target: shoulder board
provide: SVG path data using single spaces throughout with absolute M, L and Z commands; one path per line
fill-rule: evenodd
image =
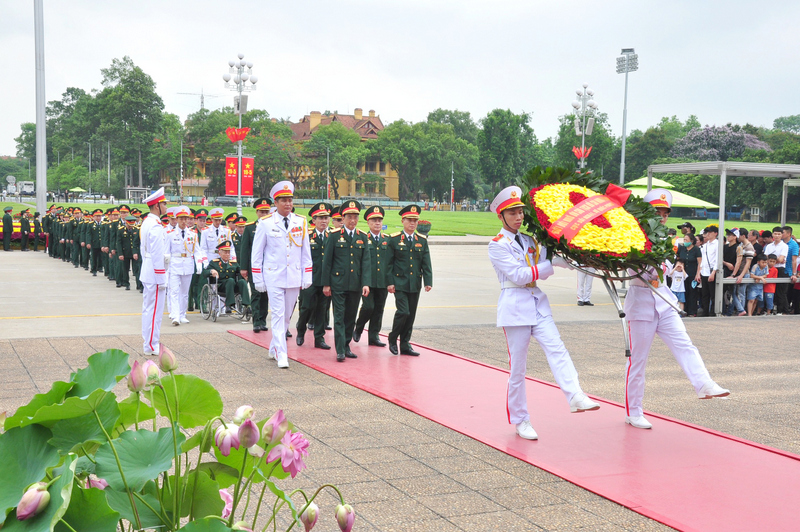
M 236 259 L 232 259 L 228 262 L 231 263 L 235 263 L 237 262 Z
M 356 229 L 356 232 L 357 234 L 366 235 L 366 232 L 363 231 L 359 229 Z
M 392 234 L 389 236 L 393 238 L 399 236 L 402 234 L 402 231 L 398 231 L 398 232 Z
M 501 240 L 503 237 L 503 233 L 499 234 L 491 240 L 494 242 L 497 242 Z
M 330 233 L 334 233 L 339 232 L 343 229 L 341 228 L 334 228 L 336 229 L 332 229 L 331 228 Z
M 212 262 L 220 262 L 220 259 L 213 259 Z
M 246 226 L 253 225 L 256 223 L 256 220 L 252 220 L 254 221 L 248 222 L 245 224 Z
M 388 238 L 389 236 L 388 234 L 384 233 L 380 233 L 381 236 L 385 238 Z
M 415 233 L 415 236 L 418 236 L 426 240 L 427 240 L 428 237 L 426 235 L 419 233 Z
M 271 215 L 273 214 L 269 214 L 265 216 L 259 219 L 267 219 L 273 216 Z

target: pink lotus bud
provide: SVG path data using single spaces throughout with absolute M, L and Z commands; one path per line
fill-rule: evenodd
M 260 435 L 258 427 L 251 419 L 247 419 L 239 426 L 238 433 L 238 437 L 239 441 L 245 448 L 249 448 L 255 445 L 259 441 Z
M 108 487 L 108 483 L 104 479 L 88 477 L 86 480 L 86 489 L 92 488 L 96 488 L 102 490 Z
M 43 482 L 38 482 L 29 487 L 18 503 L 16 511 L 17 519 L 21 521 L 28 519 L 38 514 L 46 508 L 50 501 L 50 494 L 47 490 L 47 484 Z
M 263 427 L 264 438 L 267 446 L 271 445 L 281 440 L 288 429 L 288 422 L 281 408 L 277 412 L 270 417 Z
M 225 489 L 218 490 L 221 498 L 224 502 L 224 506 L 221 517 L 224 519 L 226 519 L 230 517 L 232 511 L 233 501 L 233 496 Z
M 234 423 L 239 424 L 243 423 L 246 420 L 252 418 L 254 411 L 253 407 L 250 405 L 243 405 L 236 409 L 233 419 Z
M 142 366 L 146 375 L 147 379 L 147 384 L 152 384 L 156 383 L 160 381 L 160 372 L 157 364 L 151 360 L 146 360 Z
M 175 370 L 178 366 L 176 358 L 173 352 L 162 344 L 160 347 L 160 352 L 158 358 L 158 364 L 161 370 L 166 373 Z
M 263 457 L 265 453 L 265 449 L 261 447 L 258 445 L 254 445 L 248 448 L 247 447 L 248 454 L 249 454 L 254 457 L 259 458 Z
M 352 529 L 354 524 L 355 514 L 352 506 L 348 504 L 342 505 L 341 504 L 337 506 L 335 511 L 338 524 L 342 532 L 350 532 Z
M 232 447 L 239 450 L 240 444 L 238 437 L 238 426 L 231 424 L 226 427 L 221 425 L 217 429 L 215 433 L 215 443 L 217 447 L 224 456 L 228 456 Z
M 237 531 L 253 532 L 253 530 L 247 526 L 249 525 L 244 521 L 239 521 L 232 526 L 232 530 Z
M 300 519 L 303 524 L 305 528 L 305 532 L 309 532 L 315 525 L 318 519 L 319 515 L 319 507 L 315 503 L 311 502 L 306 505 L 301 512 Z
M 142 365 L 140 365 L 138 361 L 135 361 L 129 374 L 127 383 L 128 387 L 131 392 L 141 392 L 147 383 L 147 376 Z

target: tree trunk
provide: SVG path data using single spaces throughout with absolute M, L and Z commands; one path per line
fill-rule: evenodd
M 140 188 L 143 186 L 142 175 L 142 164 L 141 149 L 139 149 L 138 152 L 138 185 Z

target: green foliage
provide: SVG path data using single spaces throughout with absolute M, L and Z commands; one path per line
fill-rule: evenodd
M 796 134 L 800 134 L 800 114 L 795 115 L 780 117 L 775 119 L 773 123 L 773 128 L 777 130 L 788 132 Z
M 316 189 L 323 185 L 326 176 L 329 171 L 333 199 L 338 199 L 341 195 L 339 189 L 343 181 L 356 178 L 358 174 L 358 165 L 366 160 L 368 149 L 363 145 L 359 134 L 338 122 L 334 122 L 330 124 L 319 126 L 309 140 L 304 142 L 302 146 L 303 153 L 317 180 L 312 184 L 312 188 Z M 328 148 L 330 152 L 330 165 L 327 158 Z
M 610 167 L 615 154 L 616 140 L 611 134 L 606 113 L 598 113 L 592 134 L 585 137 L 585 144 L 592 147 L 592 152 L 586 160 L 587 168 L 592 168 L 599 172 Z M 553 147 L 553 165 L 564 168 L 577 168 L 579 161 L 572 152 L 572 148 L 581 144 L 581 137 L 575 133 L 574 114 L 561 116 L 558 135 Z
M 10 516 L 3 525 L 3 532 L 51 532 L 67 510 L 70 503 L 74 484 L 75 456 L 68 456 L 60 468 L 48 489 L 51 498 L 47 507 L 43 509 L 41 513 L 32 518 L 22 521 L 18 520 L 15 513 Z
M 185 428 L 193 428 L 205 425 L 209 420 L 222 414 L 223 406 L 219 393 L 209 382 L 192 375 L 177 375 L 165 377 L 162 382 L 166 394 L 162 393 L 160 389 L 152 391 L 152 404 L 162 416 L 168 415 L 168 411 L 177 412 L 180 405 L 178 422 Z M 177 403 L 174 393 L 177 385 Z M 165 401 L 165 394 L 168 399 L 169 407 Z
M 110 532 L 114 531 L 120 518 L 120 514 L 109 506 L 104 492 L 98 489 L 82 489 L 74 487 L 69 506 L 62 519 L 66 524 L 60 522 L 56 524 L 55 532 L 69 532 L 73 530 L 83 532 Z M 68 524 L 70 528 L 65 525 Z
M 516 114 L 509 110 L 495 109 L 487 114 L 481 121 L 482 128 L 479 132 L 477 142 L 479 153 L 480 168 L 485 181 L 491 184 L 494 190 L 495 183 L 502 188 L 512 183 L 529 168 L 542 163 L 537 140 L 533 130 L 529 125 L 531 114 L 527 113 Z

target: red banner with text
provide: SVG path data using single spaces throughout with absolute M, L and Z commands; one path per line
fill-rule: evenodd
M 226 178 L 226 195 L 238 196 L 238 157 L 234 156 L 230 156 L 226 158 L 225 174 Z M 253 196 L 254 169 L 254 157 L 242 157 L 242 190 L 241 194 L 244 196 Z

